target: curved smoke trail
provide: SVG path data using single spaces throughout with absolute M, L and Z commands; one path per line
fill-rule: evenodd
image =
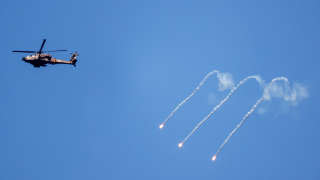
M 217 156 L 221 151 L 225 145 L 230 139 L 238 130 L 248 118 L 255 110 L 259 105 L 261 103 L 265 100 L 270 99 L 270 94 L 269 94 L 270 89 L 272 86 L 274 82 L 279 81 L 283 81 L 287 84 L 289 83 L 288 79 L 285 77 L 279 77 L 272 79 L 272 81 L 265 87 L 264 92 L 261 98 L 259 98 L 255 104 L 252 107 L 245 115 L 242 119 L 237 125 L 229 134 L 227 137 L 219 147 L 217 151 L 213 157 L 212 156 L 212 161 L 215 161 Z
M 183 104 L 187 102 L 191 97 L 195 95 L 198 90 L 200 89 L 210 76 L 214 75 L 215 73 L 218 74 L 219 74 L 219 71 L 215 70 L 214 70 L 210 72 L 201 80 L 201 81 L 198 85 L 192 92 L 189 96 L 188 96 L 175 107 L 174 109 L 167 117 L 159 126 L 159 127 L 161 130 L 164 126 L 169 120 Z
M 201 127 L 201 125 L 209 119 L 223 104 L 229 100 L 229 99 L 237 89 L 250 79 L 254 79 L 260 84 L 262 84 L 263 83 L 260 77 L 256 75 L 252 76 L 249 76 L 240 81 L 237 85 L 232 88 L 226 97 L 222 100 L 221 100 L 219 104 L 214 107 L 212 111 L 197 124 L 193 129 L 184 139 L 184 140 L 179 143 L 178 146 L 181 148 L 186 141 Z

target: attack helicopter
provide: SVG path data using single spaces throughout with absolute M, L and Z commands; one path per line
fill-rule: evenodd
M 44 67 L 48 64 L 56 65 L 54 64 L 70 64 L 74 66 L 76 66 L 77 59 L 78 53 L 76 52 L 72 53 L 72 54 L 69 61 L 67 60 L 63 60 L 54 58 L 49 52 L 63 52 L 68 50 L 58 50 L 46 51 L 42 51 L 44 46 L 46 42 L 46 39 L 43 39 L 43 41 L 39 51 L 23 51 L 15 50 L 11 52 L 18 53 L 34 53 L 36 54 L 29 55 L 22 58 L 22 60 L 33 65 L 36 69 L 42 66 Z

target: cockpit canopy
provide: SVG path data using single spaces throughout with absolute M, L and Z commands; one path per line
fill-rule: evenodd
M 23 60 L 34 60 L 38 58 L 39 56 L 40 55 L 32 54 L 34 55 L 30 55 L 23 58 Z

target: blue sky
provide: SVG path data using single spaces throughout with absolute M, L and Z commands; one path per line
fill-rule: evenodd
M 320 5 L 319 1 L 197 1 L 94 1 L 27 1 L 5 0 L 0 2 L 1 38 L 1 58 L 0 77 L 2 84 L 0 91 L 0 141 L 2 145 L 0 149 L 0 179 L 7 180 L 20 179 L 69 179 L 268 179 L 320 179 L 318 163 L 320 159 L 318 108 L 319 94 L 319 48 L 320 36 L 319 11 Z M 253 81 L 247 83 L 179 150 L 177 144 L 228 92 L 219 92 L 217 78 L 210 78 L 207 83 L 168 123 L 166 128 L 161 131 L 157 127 L 176 105 L 191 92 L 205 74 L 214 69 L 231 73 L 236 82 L 249 75 L 257 74 L 267 81 L 277 76 L 286 76 L 292 82 L 298 82 L 308 88 L 309 97 L 294 107 L 277 98 L 260 105 L 266 112 L 253 114 L 220 154 L 215 164 L 211 162 L 210 158 L 227 135 L 262 94 L 262 88 Z M 21 61 L 22 54 L 12 54 L 11 50 L 38 50 L 43 38 L 47 38 L 45 49 L 67 49 L 80 52 L 78 67 L 59 65 L 36 69 Z M 57 58 L 68 58 L 69 54 L 56 53 Z

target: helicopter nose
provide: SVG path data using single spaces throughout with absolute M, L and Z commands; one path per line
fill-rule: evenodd
M 27 58 L 23 57 L 22 60 L 25 61 L 26 59 Z

